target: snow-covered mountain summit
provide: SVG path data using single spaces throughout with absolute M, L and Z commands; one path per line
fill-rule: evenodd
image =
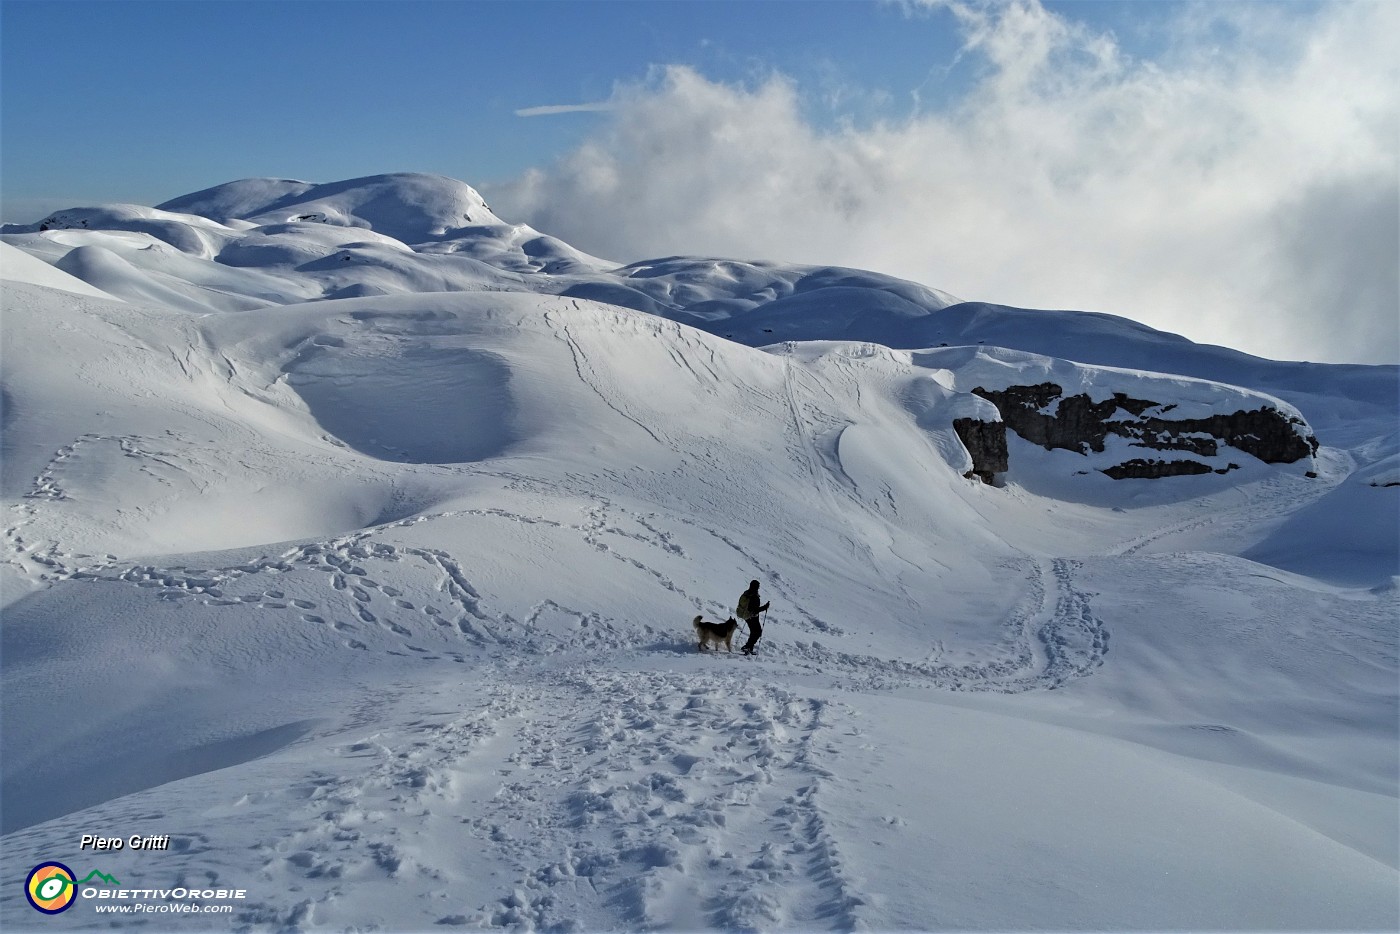
M 1397 485 L 1399 369 L 1264 361 L 1101 314 L 1000 308 L 859 269 L 675 256 L 616 265 L 493 214 L 468 185 L 429 175 L 387 175 L 330 184 L 248 179 L 151 206 L 80 207 L 3 231 L 2 528 L 0 856 L 7 879 L 49 859 L 88 872 L 74 827 L 171 836 L 169 853 L 104 853 L 103 872 L 151 889 L 215 881 L 248 889 L 233 915 L 240 928 L 601 930 L 1100 929 L 1394 929 L 1397 875 Z M 697 652 L 690 620 L 726 618 L 752 578 L 772 603 L 756 658 Z M 16 884 L 0 891 L 0 923 L 21 930 L 39 918 Z M 151 914 L 150 930 L 227 930 L 229 916 Z M 110 920 L 83 901 L 45 926 L 96 928 Z
M 255 226 L 310 222 L 369 229 L 407 244 L 449 238 L 452 232 L 466 227 L 501 225 L 477 190 L 453 178 L 415 173 L 398 173 L 320 184 L 278 179 L 248 179 L 232 182 L 167 201 L 157 209 L 207 218 L 228 225 L 238 221 Z
M 677 256 L 616 267 L 529 228 L 500 221 L 471 186 L 440 176 L 404 173 L 320 184 L 280 179 L 245 179 L 173 199 L 152 210 L 127 206 L 59 211 L 34 225 L 5 227 L 10 241 L 111 295 L 194 310 L 225 311 L 307 300 L 425 292 L 516 291 L 584 299 L 660 315 L 751 346 L 814 340 L 852 340 L 905 349 L 991 343 L 997 346 L 1091 363 L 1191 376 L 1225 384 L 1244 360 L 1240 354 L 1194 344 L 1111 316 L 1019 310 L 963 303 L 935 289 L 859 270 Z M 1231 469 L 1222 465 L 1148 458 L 1135 477 L 1182 470 Z M 1289 380 L 1253 379 L 1264 392 L 1287 391 Z M 1152 448 L 1152 437 L 1139 432 L 1134 444 Z M 1123 472 L 1130 459 L 1096 468 Z M 1292 410 L 1282 420 L 1306 423 Z M 978 469 L 983 477 L 1002 471 Z

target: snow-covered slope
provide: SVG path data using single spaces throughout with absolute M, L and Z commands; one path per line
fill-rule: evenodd
M 0 274 L 5 281 L 31 283 L 78 294 L 106 298 L 115 298 L 83 280 L 70 275 L 0 240 Z
M 267 179 L 233 183 L 150 208 L 93 209 L 6 233 L 3 331 L 3 705 L 0 917 L 7 929 L 108 927 L 98 893 L 48 918 L 24 901 L 22 877 L 44 859 L 117 877 L 126 888 L 240 887 L 231 915 L 145 913 L 153 930 L 510 928 L 515 930 L 1393 929 L 1396 925 L 1397 510 L 1395 368 L 1280 364 L 1194 344 L 1107 316 L 970 306 L 923 287 L 860 271 L 679 257 L 616 268 L 493 216 L 466 185 L 426 176 L 384 176 L 325 186 Z M 690 618 L 724 619 L 752 577 L 772 604 L 757 657 L 696 652 Z M 1140 457 L 1199 459 L 1204 473 L 1118 480 L 1105 470 Z M 79 850 L 88 833 L 172 836 L 165 852 Z M 1264 411 L 1300 456 L 1279 461 L 1232 418 Z M 983 483 L 974 476 L 996 437 L 1007 461 Z

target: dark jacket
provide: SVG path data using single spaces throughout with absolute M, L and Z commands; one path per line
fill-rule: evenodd
M 741 619 L 750 620 L 757 617 L 759 613 L 769 608 L 767 603 L 759 605 L 760 594 L 753 589 L 744 591 L 739 599 L 735 614 Z

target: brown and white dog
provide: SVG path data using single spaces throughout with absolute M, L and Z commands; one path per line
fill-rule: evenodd
M 732 652 L 731 640 L 739 624 L 732 616 L 724 623 L 705 622 L 701 616 L 696 616 L 693 621 L 693 625 L 698 641 L 698 650 L 703 651 L 707 645 L 713 644 L 716 650 L 722 642 L 728 651 Z

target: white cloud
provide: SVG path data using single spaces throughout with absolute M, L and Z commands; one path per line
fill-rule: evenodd
M 628 260 L 675 253 L 712 254 L 865 267 L 904 276 L 968 298 L 1029 306 L 1110 311 L 1191 337 L 1280 358 L 1373 362 L 1400 361 L 1397 257 L 1400 253 L 1400 157 L 1397 153 L 1398 68 L 1391 41 L 1400 31 L 1400 4 L 1328 4 L 1313 9 L 1240 3 L 1189 6 L 1170 25 L 1169 46 L 1151 61 L 1134 60 L 1114 38 L 1045 10 L 1034 0 L 1001 3 L 941 3 L 964 31 L 959 68 L 976 68 L 976 81 L 964 98 L 937 112 L 863 126 L 848 120 L 829 130 L 804 117 L 802 89 L 780 74 L 743 86 L 715 82 L 686 67 L 669 67 L 614 93 L 607 123 L 575 152 L 490 193 L 500 208 L 595 254 Z
M 587 113 L 612 111 L 614 107 L 610 101 L 599 101 L 565 105 L 544 105 L 514 110 L 514 116 L 529 117 L 583 112 Z

